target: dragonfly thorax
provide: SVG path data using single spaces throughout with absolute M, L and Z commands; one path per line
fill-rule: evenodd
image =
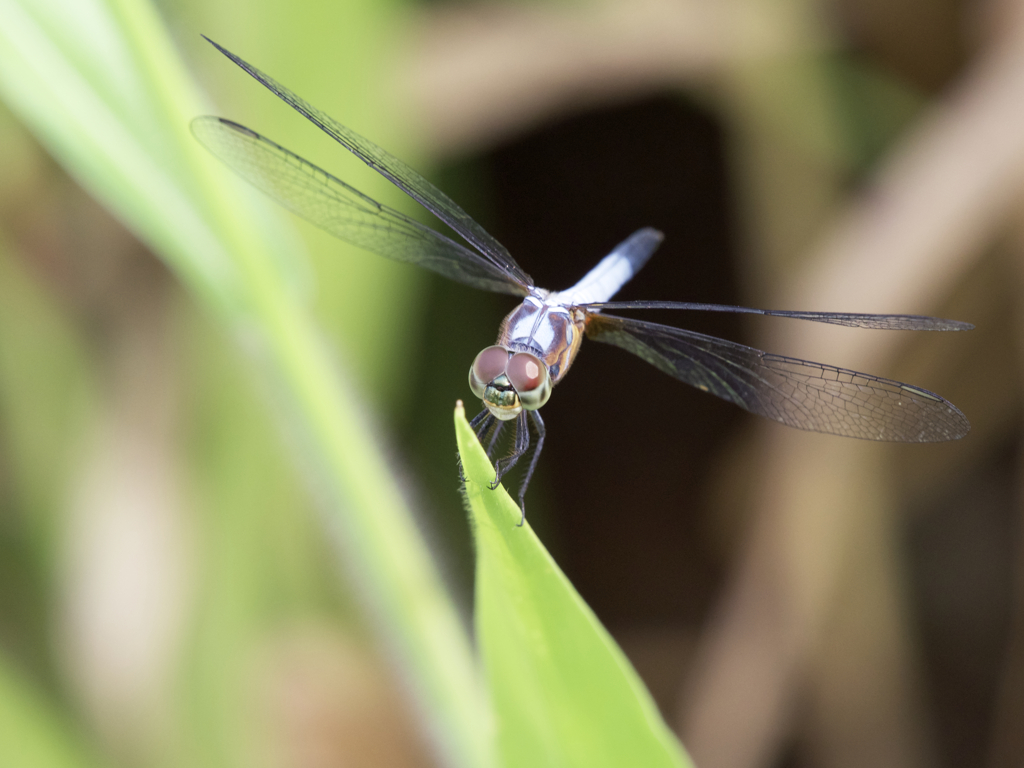
M 535 295 L 529 296 L 504 319 L 499 330 L 497 344 L 514 350 L 531 351 L 547 366 L 552 386 L 564 377 L 575 357 L 583 337 L 585 317 L 583 312 L 567 305 L 552 300 L 553 293 L 539 292 Z

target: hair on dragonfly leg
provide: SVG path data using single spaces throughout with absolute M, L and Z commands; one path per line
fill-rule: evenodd
M 501 457 L 494 461 L 495 475 L 495 479 L 488 485 L 491 490 L 495 490 L 498 486 L 503 476 L 514 466 L 518 459 L 522 454 L 522 431 L 519 425 L 518 418 L 515 423 L 514 430 L 513 444 L 508 455 Z
M 486 449 L 487 458 L 491 458 L 494 448 L 500 435 L 505 422 L 497 420 L 496 421 L 491 437 Z
M 479 435 L 479 431 L 478 428 L 492 416 L 489 410 L 485 408 L 478 413 L 470 422 L 471 429 Z
M 486 439 L 488 434 L 495 434 L 500 428 L 501 422 L 494 417 L 490 412 L 485 410 L 471 421 L 471 425 L 479 442 L 483 445 Z M 487 450 L 488 456 L 490 459 L 489 447 Z M 490 444 L 493 445 L 493 437 Z
M 537 410 L 529 411 L 530 416 L 533 420 L 537 433 L 538 437 L 529 466 L 522 485 L 522 493 L 524 494 L 535 470 L 543 447 L 546 435 L 546 428 L 542 418 Z
M 470 421 L 470 425 L 477 437 L 478 441 L 482 440 L 482 436 L 490 426 L 489 420 L 494 418 L 486 408 L 479 413 Z M 460 482 L 465 483 L 467 479 L 464 473 L 461 456 L 457 451 L 457 469 Z
M 483 446 L 486 441 L 485 452 L 488 458 L 492 460 L 492 453 L 504 426 L 504 422 L 492 416 L 491 416 L 483 422 L 477 433 L 478 442 Z
M 497 488 L 502 477 L 513 468 L 519 459 L 529 448 L 530 440 L 525 411 L 520 413 L 516 420 L 516 427 L 514 445 L 513 449 L 509 456 L 501 458 L 495 463 L 496 479 L 488 486 L 493 490 Z
M 542 418 L 537 410 L 529 411 L 530 416 L 533 421 L 538 435 L 529 466 L 520 487 L 518 496 L 521 512 L 521 519 L 517 526 L 520 527 L 525 523 L 525 495 L 537 465 L 543 446 L 546 435 L 546 428 Z

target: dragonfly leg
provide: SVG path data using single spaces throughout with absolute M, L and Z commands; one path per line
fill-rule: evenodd
M 477 437 L 481 442 L 488 431 L 496 420 L 490 412 L 485 408 L 470 421 L 470 425 Z M 466 478 L 463 469 L 461 455 L 457 456 L 459 480 L 465 484 Z
M 519 459 L 529 449 L 530 439 L 526 411 L 520 413 L 516 421 L 516 427 L 514 447 L 512 452 L 509 456 L 498 459 L 495 465 L 496 477 L 489 487 L 493 490 L 497 488 L 503 475 L 513 468 Z
M 492 415 L 487 411 L 485 411 L 471 422 L 471 426 L 474 430 L 478 440 L 482 445 L 488 434 L 493 434 L 500 429 L 500 422 Z M 493 436 L 490 443 L 493 444 Z M 488 455 L 490 450 L 488 447 Z
M 485 452 L 490 460 L 505 423 L 492 416 L 482 422 L 481 426 L 477 431 L 477 435 L 478 441 L 482 444 L 487 441 Z
M 543 420 L 537 410 L 529 411 L 537 432 L 538 437 L 528 469 L 520 487 L 518 496 L 521 510 L 521 519 L 518 525 L 521 527 L 524 523 L 525 519 L 525 495 L 533 474 L 535 470 L 542 450 L 546 435 L 546 428 Z
M 505 422 L 498 420 L 496 420 L 490 440 L 487 446 L 486 452 L 489 459 L 492 455 L 493 451 L 500 435 Z
M 479 435 L 479 429 L 488 419 L 491 415 L 489 409 L 483 408 L 470 422 L 471 428 Z

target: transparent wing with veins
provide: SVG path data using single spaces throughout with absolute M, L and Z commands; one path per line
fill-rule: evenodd
M 598 310 L 665 309 L 739 313 L 791 318 L 851 327 L 894 330 L 960 331 L 974 329 L 971 323 L 918 315 L 898 315 L 770 310 L 757 309 L 728 305 L 682 302 L 637 300 L 624 302 L 594 302 L 577 305 L 589 311 Z
M 296 214 L 343 240 L 397 261 L 413 263 L 475 288 L 524 296 L 529 289 L 491 261 L 397 211 L 376 201 L 297 155 L 242 125 L 218 117 L 199 117 L 192 122 L 192 132 L 205 147 L 243 178 Z
M 623 348 L 677 379 L 733 403 L 749 411 L 801 429 L 872 440 L 904 442 L 936 442 L 961 438 L 971 429 L 968 421 L 955 406 L 931 392 L 906 384 L 832 366 L 767 353 L 740 344 L 673 327 L 602 314 L 592 314 L 587 317 L 587 336 L 595 340 Z
M 526 295 L 534 284 L 505 248 L 444 193 L 414 170 L 372 142 L 356 133 L 306 101 L 255 67 L 208 38 L 205 38 L 222 53 L 293 108 L 443 221 L 475 248 L 499 270 L 507 274 L 510 281 L 520 285 L 519 295 Z

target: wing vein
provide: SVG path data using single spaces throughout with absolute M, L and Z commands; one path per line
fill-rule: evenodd
M 595 340 L 621 347 L 674 377 L 752 412 L 798 428 L 865 439 L 907 442 L 930 442 L 954 439 L 964 436 L 971 426 L 961 412 L 949 402 L 931 392 L 895 381 L 843 368 L 767 353 L 737 343 L 677 328 L 597 313 L 587 316 L 587 335 Z
M 454 230 L 481 253 L 483 257 L 521 286 L 520 295 L 526 295 L 533 286 L 533 282 L 502 245 L 450 198 L 421 175 L 374 143 L 348 128 L 263 72 L 210 39 L 204 38 L 223 54 L 272 92 L 368 165 L 401 189 Z

